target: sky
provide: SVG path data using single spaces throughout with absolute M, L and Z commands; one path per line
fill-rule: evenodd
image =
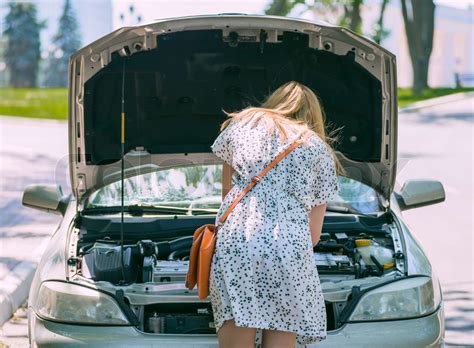
M 435 3 L 441 5 L 450 6 L 452 7 L 467 8 L 470 6 L 474 6 L 474 0 L 436 0 Z
M 213 0 L 175 0 L 171 1 L 167 0 L 113 0 L 114 10 L 114 27 L 121 27 L 120 13 L 124 13 L 128 14 L 128 8 L 131 3 L 134 3 L 136 7 L 136 14 L 142 15 L 145 22 L 153 21 L 154 19 L 183 16 L 202 14 L 233 13 L 262 14 L 270 0 L 223 0 L 219 1 Z
M 113 0 L 114 14 L 114 27 L 119 27 L 123 25 L 132 24 L 137 15 L 141 15 L 146 23 L 155 19 L 182 16 L 201 14 L 209 14 L 233 12 L 250 14 L 255 13 L 261 14 L 271 0 L 193 0 Z M 440 5 L 462 8 L 474 7 L 474 0 L 435 0 L 435 4 Z M 132 16 L 127 15 L 125 21 L 120 21 L 120 13 L 128 14 L 128 8 L 131 3 L 135 3 L 136 13 Z M 380 0 L 366 0 L 365 3 L 376 2 Z M 398 4 L 400 0 L 391 0 L 391 3 Z

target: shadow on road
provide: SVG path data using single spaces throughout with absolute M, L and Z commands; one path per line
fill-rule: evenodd
M 466 113 L 445 113 L 441 114 L 433 113 L 428 113 L 422 114 L 418 121 L 418 122 L 423 123 L 433 123 L 444 124 L 445 122 L 456 121 L 460 121 L 468 123 L 474 122 L 474 113 L 470 112 Z
M 446 328 L 446 343 L 453 345 L 470 345 L 474 346 L 474 282 L 460 282 L 443 286 L 443 296 L 445 304 Z

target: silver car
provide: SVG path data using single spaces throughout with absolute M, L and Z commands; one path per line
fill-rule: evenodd
M 341 178 L 338 198 L 329 203 L 319 244 L 314 248 L 315 264 L 319 273 L 325 298 L 328 336 L 318 347 L 419 347 L 444 345 L 444 321 L 442 295 L 438 279 L 422 248 L 404 222 L 400 211 L 444 201 L 445 195 L 441 182 L 425 180 L 408 181 L 395 193 L 397 154 L 397 85 L 395 56 L 379 45 L 347 29 L 325 23 L 270 16 L 224 14 L 165 19 L 139 26 L 120 29 L 79 50 L 70 58 L 69 81 L 69 140 L 71 195 L 64 196 L 59 186 L 35 185 L 25 189 L 23 200 L 25 206 L 61 214 L 63 218 L 53 235 L 36 272 L 29 296 L 29 336 L 32 347 L 75 346 L 102 347 L 106 344 L 118 347 L 218 347 L 210 299 L 200 300 L 195 289 L 187 290 L 184 283 L 193 231 L 204 223 L 213 223 L 220 203 L 222 164 L 209 149 L 225 116 L 222 110 L 233 111 L 260 102 L 273 89 L 290 80 L 302 82 L 314 90 L 322 101 L 330 130 L 338 130 L 337 152 L 348 174 Z

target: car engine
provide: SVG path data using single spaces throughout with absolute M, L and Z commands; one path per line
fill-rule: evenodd
M 141 240 L 132 245 L 124 245 L 123 249 L 124 277 L 127 282 L 143 283 L 150 282 L 156 283 L 175 282 L 184 282 L 189 262 L 189 254 L 192 243 L 192 236 L 179 238 L 170 242 L 154 242 L 150 240 Z M 393 245 L 389 238 L 375 238 L 363 233 L 350 237 L 345 233 L 322 233 L 319 244 L 314 248 L 315 263 L 320 274 L 350 274 L 356 278 L 360 278 L 372 275 L 381 275 L 385 270 L 378 265 L 370 265 L 365 262 L 358 250 L 356 243 L 357 239 L 373 240 L 384 248 L 393 249 Z M 121 264 L 121 247 L 118 241 L 99 240 L 94 243 L 83 245 L 78 253 L 82 260 L 82 276 L 98 281 L 108 281 L 116 285 L 123 279 Z
M 148 292 L 150 286 L 158 287 L 170 295 L 164 298 L 159 297 L 153 304 L 129 305 L 139 320 L 139 329 L 149 333 L 187 334 L 194 333 L 215 333 L 211 304 L 209 300 L 199 300 L 194 292 L 185 288 L 184 284 L 189 262 L 189 254 L 192 243 L 192 236 L 185 236 L 169 241 L 156 241 L 145 239 L 123 245 L 123 269 L 121 265 L 121 246 L 119 241 L 106 238 L 84 243 L 79 242 L 77 252 L 78 272 L 81 276 L 97 282 L 108 282 L 116 286 L 127 286 L 133 284 L 143 284 Z M 343 279 L 357 279 L 373 276 L 382 276 L 394 270 L 395 262 L 382 264 L 378 262 L 369 264 L 364 259 L 357 241 L 368 240 L 389 251 L 393 259 L 397 258 L 391 236 L 387 233 L 370 233 L 358 231 L 344 232 L 330 232 L 322 232 L 318 245 L 314 249 L 314 260 L 320 276 L 339 276 Z M 336 329 L 335 317 L 338 310 L 335 304 L 327 302 L 326 307 L 328 318 L 328 328 Z

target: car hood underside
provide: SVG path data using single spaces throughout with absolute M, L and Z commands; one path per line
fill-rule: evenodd
M 349 176 L 370 185 L 387 198 L 393 186 L 396 148 L 396 122 L 395 59 L 393 55 L 371 42 L 345 29 L 296 20 L 256 16 L 205 16 L 162 21 L 141 27 L 121 29 L 86 47 L 72 56 L 70 67 L 70 133 L 71 175 L 74 193 L 80 198 L 119 178 L 121 152 L 122 102 L 123 98 L 126 160 L 126 177 L 168 166 L 217 161 L 210 148 L 226 115 L 223 111 L 236 111 L 250 105 L 258 105 L 273 90 L 287 81 L 295 80 L 307 85 L 319 96 L 325 112 L 328 131 L 339 130 L 335 148 Z

